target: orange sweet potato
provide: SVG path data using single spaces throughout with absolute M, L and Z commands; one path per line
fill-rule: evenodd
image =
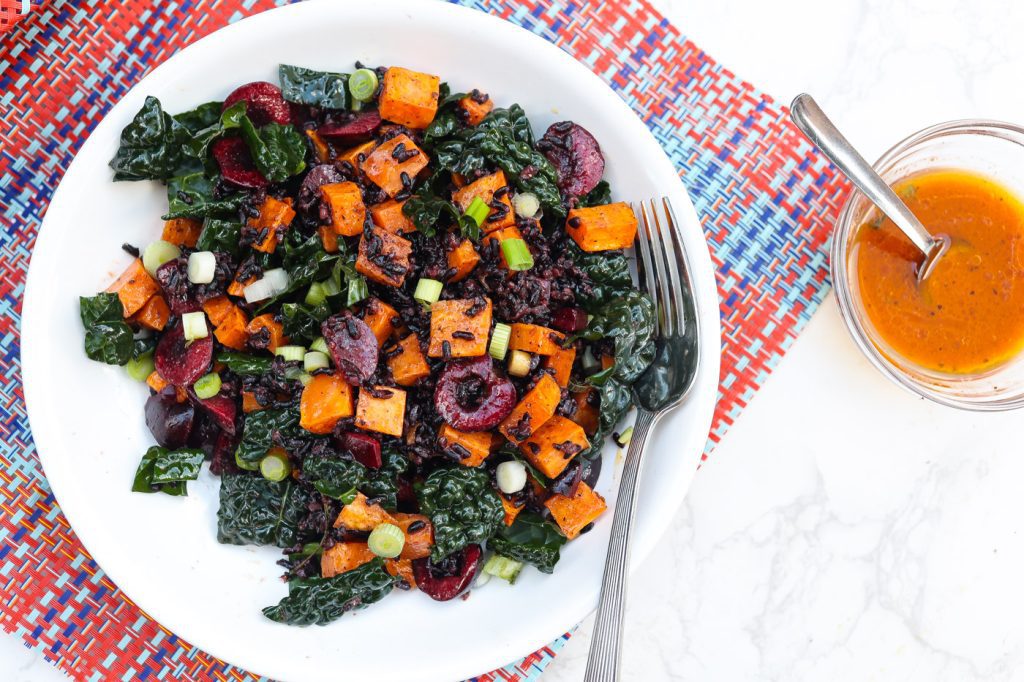
M 398 314 L 393 307 L 373 296 L 368 301 L 363 311 L 362 320 L 370 327 L 378 341 L 378 347 L 382 347 L 385 342 L 391 337 L 395 330 L 394 321 L 398 318 Z
M 504 421 L 499 425 L 498 430 L 509 440 L 517 444 L 529 437 L 553 416 L 561 397 L 561 389 L 552 377 L 546 373 L 541 375 L 536 384 L 524 396 Z
M 425 558 L 429 555 L 434 542 L 433 526 L 428 516 L 418 514 L 396 513 L 392 515 L 394 524 L 401 528 L 405 534 L 405 545 L 399 558 L 405 560 Z M 410 531 L 410 527 L 416 522 L 420 522 L 415 531 Z
M 253 336 L 257 334 L 261 334 L 263 329 L 267 329 L 269 334 L 269 344 L 267 348 L 271 353 L 275 352 L 278 347 L 287 344 L 289 340 L 285 337 L 282 324 L 274 319 L 273 314 L 267 313 L 256 317 L 251 320 L 246 327 L 246 332 L 248 336 Z
M 415 129 L 426 128 L 434 118 L 438 107 L 440 79 L 436 76 L 413 71 L 399 67 L 389 67 L 385 73 L 378 104 L 381 117 L 386 120 Z
M 506 526 L 511 526 L 520 512 L 522 511 L 523 507 L 522 503 L 518 506 L 509 498 L 502 493 L 498 493 L 504 510 L 504 522 Z
M 154 295 L 160 293 L 160 286 L 146 271 L 141 260 L 137 257 L 115 282 L 108 287 L 107 293 L 117 293 L 123 308 L 124 318 L 129 318 L 142 308 Z
M 154 392 L 159 393 L 170 384 L 155 370 L 148 375 L 146 382 L 147 384 Z
M 430 375 L 430 368 L 423 353 L 418 336 L 414 334 L 410 334 L 399 343 L 396 349 L 397 353 L 389 357 L 387 363 L 391 371 L 394 381 L 401 386 L 412 386 L 419 380 Z
M 566 228 L 567 232 L 584 251 L 593 252 L 628 248 L 632 246 L 636 236 L 638 224 L 636 216 L 628 204 L 620 202 L 607 205 L 572 209 L 568 214 Z
M 470 126 L 477 126 L 493 108 L 494 104 L 492 99 L 488 95 L 480 93 L 477 89 L 460 99 L 457 105 L 463 113 L 466 121 Z
M 289 227 L 296 214 L 292 206 L 292 199 L 280 200 L 268 195 L 261 206 L 259 216 L 247 220 L 247 227 L 257 230 L 257 239 L 251 248 L 266 253 L 274 253 L 285 232 Z
M 509 344 L 509 350 L 521 350 L 531 353 L 543 355 L 552 355 L 561 350 L 561 344 L 565 339 L 564 334 L 543 326 L 523 323 L 512 323 Z
M 217 340 L 226 347 L 236 350 L 243 350 L 248 340 L 248 333 L 247 329 L 249 321 L 247 316 L 238 306 L 233 306 L 222 322 L 215 327 L 214 334 Z
M 519 448 L 532 465 L 546 476 L 553 479 L 558 477 L 576 454 L 588 448 L 590 444 L 582 427 L 568 419 L 559 415 L 553 415 L 527 439 L 520 443 Z
M 576 350 L 573 346 L 566 349 L 560 348 L 554 353 L 545 358 L 542 366 L 551 371 L 553 376 L 560 387 L 565 388 L 568 386 L 576 354 Z
M 322 434 L 330 434 L 338 421 L 353 414 L 353 402 L 352 389 L 342 377 L 336 374 L 316 374 L 303 389 L 300 401 L 300 426 L 311 433 Z
M 398 287 L 402 285 L 410 268 L 410 256 L 413 244 L 408 240 L 378 228 L 372 228 L 372 236 L 369 240 L 365 234 L 360 240 L 355 270 L 369 279 L 384 285 Z M 377 246 L 371 246 L 371 240 Z
M 490 456 L 492 437 L 491 432 L 465 432 L 457 430 L 444 423 L 439 430 L 437 442 L 441 450 L 457 456 L 461 465 L 469 467 L 478 467 Z
M 255 393 L 248 391 L 242 391 L 242 408 L 244 413 L 250 413 L 264 409 L 263 405 L 257 400 Z
M 187 218 L 174 218 L 165 221 L 163 228 L 161 239 L 181 247 L 194 248 L 201 233 L 204 225 L 201 221 Z
M 547 499 L 544 504 L 550 511 L 551 515 L 567 538 L 571 540 L 577 537 L 583 529 L 591 523 L 608 508 L 602 496 L 594 491 L 584 482 L 580 482 L 576 494 L 572 497 L 556 494 Z
M 376 145 L 376 141 L 370 141 L 342 151 L 337 157 L 337 161 L 346 161 L 351 164 L 354 168 L 360 168 L 362 164 L 369 155 Z
M 572 418 L 573 421 L 580 425 L 588 436 L 596 433 L 599 425 L 599 395 L 594 388 L 588 386 L 585 390 L 573 393 L 573 397 L 577 405 L 577 412 Z
M 472 241 L 468 239 L 464 239 L 458 246 L 447 254 L 447 260 L 449 268 L 455 272 L 446 281 L 453 283 L 460 281 L 469 275 L 479 262 L 480 257 L 478 252 Z
M 341 511 L 333 523 L 335 528 L 343 526 L 350 530 L 361 531 L 371 531 L 378 525 L 382 523 L 389 523 L 398 525 L 393 517 L 378 504 L 371 504 L 363 493 L 357 492 L 354 500 L 350 503 L 343 506 Z
M 170 317 L 170 308 L 161 294 L 155 294 L 129 319 L 145 328 L 156 331 L 163 330 Z
M 492 318 L 492 305 L 490 299 L 482 299 L 485 303 L 482 307 L 477 299 L 456 299 L 436 301 L 431 307 L 431 323 L 428 353 L 429 357 L 474 357 L 486 354 Z
M 353 182 L 340 182 L 321 186 L 320 191 L 323 205 L 327 206 L 331 216 L 331 224 L 337 234 L 349 237 L 358 235 L 362 233 L 366 217 L 366 208 L 359 186 Z
M 523 239 L 522 234 L 516 225 L 511 226 L 499 229 L 486 234 L 481 241 L 483 245 L 489 247 L 492 241 L 497 241 L 500 249 L 500 243 L 508 239 Z M 500 266 L 504 269 L 507 269 L 508 265 L 503 252 Z
M 406 188 L 401 175 L 406 174 L 411 181 L 415 176 L 429 164 L 429 157 L 406 134 L 401 134 L 381 144 L 368 155 L 361 165 L 361 169 L 370 180 L 392 197 Z
M 316 159 L 321 163 L 328 163 L 331 159 L 331 152 L 328 145 L 319 134 L 316 130 L 310 129 L 305 131 L 305 133 L 309 139 L 315 154 Z
M 403 431 L 406 397 L 406 392 L 401 389 L 383 386 L 378 386 L 371 389 L 364 388 L 359 391 L 356 412 L 355 425 L 361 429 L 378 432 L 397 437 L 401 437 Z
M 491 174 L 480 178 L 453 193 L 452 200 L 462 211 L 466 210 L 475 198 L 480 198 L 484 203 L 493 206 L 496 201 L 504 206 L 504 210 L 492 208 L 481 227 L 484 233 L 489 233 L 515 224 L 515 216 L 512 206 L 506 178 L 502 170 Z M 500 190 L 500 197 L 495 201 L 495 193 Z
M 329 253 L 334 253 L 338 251 L 338 236 L 332 225 L 322 225 L 318 227 L 318 231 L 324 250 Z
M 369 549 L 367 543 L 351 541 L 337 543 L 324 551 L 321 557 L 321 573 L 326 579 L 355 569 L 373 560 L 375 556 Z
M 412 566 L 412 560 L 408 559 L 386 559 L 384 562 L 385 570 L 392 576 L 405 580 L 409 585 L 412 590 L 417 587 Z
M 240 267 L 227 290 L 228 295 L 240 298 L 244 296 L 244 288 L 256 281 L 257 277 L 253 275 L 243 280 L 238 278 L 242 271 Z
M 406 233 L 415 232 L 417 228 L 410 218 L 403 213 L 403 208 L 405 201 L 397 201 L 393 199 L 370 207 L 371 218 L 374 224 L 388 232 L 397 233 Z
M 202 304 L 202 309 L 208 318 L 211 324 L 215 327 L 221 324 L 227 317 L 235 306 L 226 296 L 222 295 L 208 300 Z

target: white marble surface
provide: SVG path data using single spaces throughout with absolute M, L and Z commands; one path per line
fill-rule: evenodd
M 633 578 L 628 613 L 624 680 L 919 680 L 923 681 L 1024 680 L 1024 630 L 1017 624 L 1024 609 L 1024 534 L 1017 534 L 1024 509 L 1024 462 L 1018 436 L 1024 423 L 1021 415 L 970 415 L 931 405 L 898 391 L 868 365 L 848 338 L 830 298 L 697 477 L 660 554 L 648 561 Z M 803 89 L 811 92 L 871 158 L 906 134 L 933 122 L 960 117 L 1024 118 L 1024 3 L 1002 0 L 652 0 L 682 30 L 727 67 L 785 102 Z M 4 680 L 42 682 L 66 679 L 11 637 L 0 637 L 0 667 Z M 587 621 L 544 677 L 545 682 L 582 681 L 590 627 Z

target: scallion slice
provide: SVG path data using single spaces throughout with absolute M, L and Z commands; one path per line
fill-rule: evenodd
M 443 288 L 443 283 L 437 280 L 426 278 L 421 278 L 417 283 L 414 293 L 414 298 L 428 308 L 439 299 L 441 293 Z
M 209 251 L 197 251 L 189 255 L 187 265 L 187 272 L 188 280 L 194 284 L 208 284 L 213 282 L 216 272 L 216 258 L 213 252 Z
M 163 264 L 180 256 L 180 251 L 179 247 L 169 242 L 161 240 L 157 240 L 147 245 L 143 251 L 142 257 L 144 268 L 150 275 L 155 277 L 157 269 Z
M 518 194 L 512 199 L 513 207 L 516 215 L 527 218 L 531 218 L 535 217 L 540 209 L 540 205 L 538 197 L 535 194 L 528 192 Z
M 202 311 L 197 311 L 182 314 L 181 319 L 185 340 L 190 341 L 207 337 L 209 333 L 205 315 Z
M 259 469 L 259 465 L 248 462 L 244 460 L 240 457 L 241 449 L 239 446 L 235 453 L 235 461 L 236 465 L 241 469 L 251 471 L 255 471 Z
M 216 396 L 220 391 L 222 383 L 220 376 L 216 373 L 209 373 L 197 380 L 193 386 L 196 396 L 201 399 L 207 399 Z
M 489 356 L 497 360 L 503 360 L 507 353 L 511 332 L 511 327 L 503 323 L 496 323 L 493 331 L 488 349 Z
M 510 375 L 520 377 L 526 377 L 530 372 L 532 357 L 529 353 L 521 350 L 513 350 L 509 356 L 508 361 L 507 370 Z
M 355 100 L 362 102 L 370 101 L 375 93 L 378 86 L 378 78 L 376 72 L 365 68 L 361 68 L 352 73 L 349 77 L 348 84 L 350 93 Z
M 136 381 L 145 382 L 149 376 L 155 369 L 155 365 L 152 352 L 148 352 L 134 359 L 129 360 L 125 367 L 129 376 Z
M 283 357 L 287 361 L 303 361 L 307 350 L 303 346 L 293 345 L 283 345 L 277 347 L 274 354 Z
M 517 271 L 529 270 L 534 264 L 534 260 L 524 240 L 516 238 L 502 240 L 501 245 L 502 253 L 506 263 L 510 270 Z
M 306 372 L 312 372 L 317 369 L 325 368 L 329 367 L 330 363 L 329 356 L 325 353 L 318 351 L 305 352 L 304 361 L 304 368 Z
M 272 448 L 262 459 L 259 464 L 259 469 L 261 474 L 265 479 L 276 482 L 281 481 L 288 477 L 291 472 L 291 465 L 286 452 L 280 448 Z
M 404 548 L 405 540 L 405 535 L 401 528 L 391 523 L 382 523 L 374 527 L 367 540 L 368 549 L 376 555 L 383 558 L 394 558 L 399 556 Z
M 524 563 L 496 554 L 485 563 L 483 570 L 484 573 L 506 580 L 509 584 L 513 584 L 524 566 Z
M 341 293 L 340 284 L 332 278 L 319 282 L 325 296 L 335 296 Z
M 323 353 L 328 354 L 329 350 L 325 340 L 323 337 L 318 337 L 310 344 L 310 351 L 314 351 Z
M 321 283 L 315 282 L 311 284 L 304 301 L 307 305 L 314 306 L 318 306 L 325 302 L 326 296 Z
M 470 217 L 476 222 L 478 226 L 482 225 L 491 210 L 489 205 L 479 197 L 475 197 L 466 209 L 464 214 Z

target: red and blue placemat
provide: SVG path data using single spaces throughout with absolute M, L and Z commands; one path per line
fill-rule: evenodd
M 125 2 L 0 0 L 0 133 L 0 414 L 0 624 L 78 680 L 252 680 L 253 676 L 190 645 L 149 618 L 109 580 L 84 549 L 53 498 L 35 452 L 25 411 L 20 375 L 18 325 L 26 271 L 35 235 L 54 188 L 82 142 L 115 102 L 145 74 L 186 45 L 228 23 L 274 6 L 267 0 L 174 0 Z M 848 187 L 788 122 L 783 108 L 715 62 L 642 0 L 584 3 L 565 0 L 458 0 L 463 4 L 503 17 L 558 45 L 600 75 L 641 117 L 676 164 L 702 219 L 716 269 L 724 334 L 719 401 L 705 455 L 711 451 L 792 343 L 828 291 L 825 241 Z M 484 681 L 536 679 L 569 637 L 565 636 L 518 662 L 476 678 Z

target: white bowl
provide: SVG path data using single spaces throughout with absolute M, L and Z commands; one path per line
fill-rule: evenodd
M 573 119 L 588 128 L 602 144 L 615 197 L 626 201 L 667 194 L 674 202 L 694 271 L 701 323 L 701 365 L 690 401 L 662 423 L 651 446 L 635 532 L 634 566 L 648 556 L 674 515 L 697 468 L 711 422 L 719 372 L 718 305 L 711 263 L 699 221 L 671 163 L 634 113 L 592 73 L 557 48 L 526 31 L 479 12 L 437 2 L 377 0 L 370 2 L 308 2 L 263 13 L 222 29 L 180 52 L 143 79 L 101 122 L 69 168 L 49 208 L 33 254 L 25 299 L 22 344 L 25 391 L 34 435 L 49 482 L 78 535 L 103 569 L 147 613 L 199 648 L 254 672 L 286 680 L 451 680 L 483 673 L 534 651 L 573 626 L 595 607 L 612 513 L 607 513 L 590 533 L 566 546 L 553 576 L 528 569 L 514 587 L 495 580 L 465 600 L 437 604 L 419 593 L 395 593 L 376 605 L 321 628 L 288 627 L 265 620 L 260 611 L 286 594 L 276 549 L 223 546 L 215 541 L 218 481 L 205 472 L 182 499 L 129 491 L 138 459 L 152 441 L 142 419 L 147 387 L 128 378 L 123 370 L 86 360 L 76 297 L 102 291 L 130 259 L 118 249 L 123 242 L 145 244 L 158 236 L 166 198 L 158 183 L 113 183 L 107 164 L 117 146 L 118 134 L 150 94 L 159 97 L 168 111 L 177 112 L 225 96 L 241 82 L 275 79 L 279 62 L 342 71 L 358 59 L 370 64 L 397 64 L 441 75 L 457 89 L 482 88 L 501 105 L 521 102 L 539 132 L 556 120 Z M 606 466 L 597 488 L 614 505 L 614 466 Z

